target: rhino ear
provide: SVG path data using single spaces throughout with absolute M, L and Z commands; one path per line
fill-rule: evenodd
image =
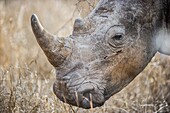
M 170 55 L 170 33 L 164 32 L 160 33 L 160 34 L 156 41 L 158 49 L 159 52 L 166 55 Z

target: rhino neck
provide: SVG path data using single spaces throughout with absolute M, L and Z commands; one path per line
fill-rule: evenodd
M 170 1 L 168 0 L 163 0 L 161 1 L 163 5 L 162 9 L 163 15 L 163 20 L 165 24 L 165 26 L 168 30 L 169 33 L 170 31 Z
M 161 4 L 162 4 L 160 11 L 160 15 L 161 19 L 162 20 L 158 21 L 162 23 L 160 25 L 162 26 L 159 26 L 159 29 L 155 36 L 156 44 L 155 44 L 158 51 L 163 54 L 168 55 L 170 55 L 170 37 L 169 39 L 170 35 L 170 1 L 168 0 L 161 0 Z

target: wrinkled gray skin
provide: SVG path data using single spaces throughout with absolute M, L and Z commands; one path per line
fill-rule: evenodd
M 47 32 L 41 25 L 36 15 L 32 15 L 31 20 L 32 28 L 38 43 L 46 55 L 49 61 L 56 69 L 56 80 L 53 87 L 55 95 L 62 101 L 72 105 L 84 108 L 97 107 L 103 105 L 106 100 L 129 84 L 148 64 L 157 51 L 169 55 L 170 53 L 170 41 L 168 33 L 170 25 L 170 0 L 100 0 L 95 9 L 83 20 L 76 19 L 74 26 L 73 34 L 65 38 L 59 38 Z

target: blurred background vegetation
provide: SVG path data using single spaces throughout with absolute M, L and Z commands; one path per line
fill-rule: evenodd
M 46 58 L 36 41 L 32 32 L 30 24 L 30 18 L 33 13 L 36 13 L 39 17 L 44 26 L 51 32 L 59 36 L 68 36 L 72 31 L 72 26 L 76 18 L 84 18 L 95 6 L 98 0 L 29 0 L 0 0 L 0 113 L 35 113 L 39 112 L 44 113 L 62 113 L 60 112 L 79 113 L 83 112 L 86 113 L 138 113 L 169 113 L 170 111 L 170 57 L 158 54 L 152 59 L 152 61 L 146 68 L 133 82 L 120 92 L 107 101 L 102 107 L 89 110 L 85 110 L 65 104 L 59 101 L 55 96 L 52 91 L 52 85 L 55 80 L 55 73 L 53 67 L 49 63 Z

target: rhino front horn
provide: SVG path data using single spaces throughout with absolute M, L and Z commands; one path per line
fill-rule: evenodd
M 34 13 L 31 18 L 31 23 L 32 29 L 36 38 L 38 43 L 46 55 L 50 63 L 55 67 L 59 67 L 66 59 L 70 54 L 71 52 L 70 41 L 71 41 L 70 39 L 55 37 L 57 36 L 53 35 L 43 28 L 43 27 L 40 22 L 38 18 Z

